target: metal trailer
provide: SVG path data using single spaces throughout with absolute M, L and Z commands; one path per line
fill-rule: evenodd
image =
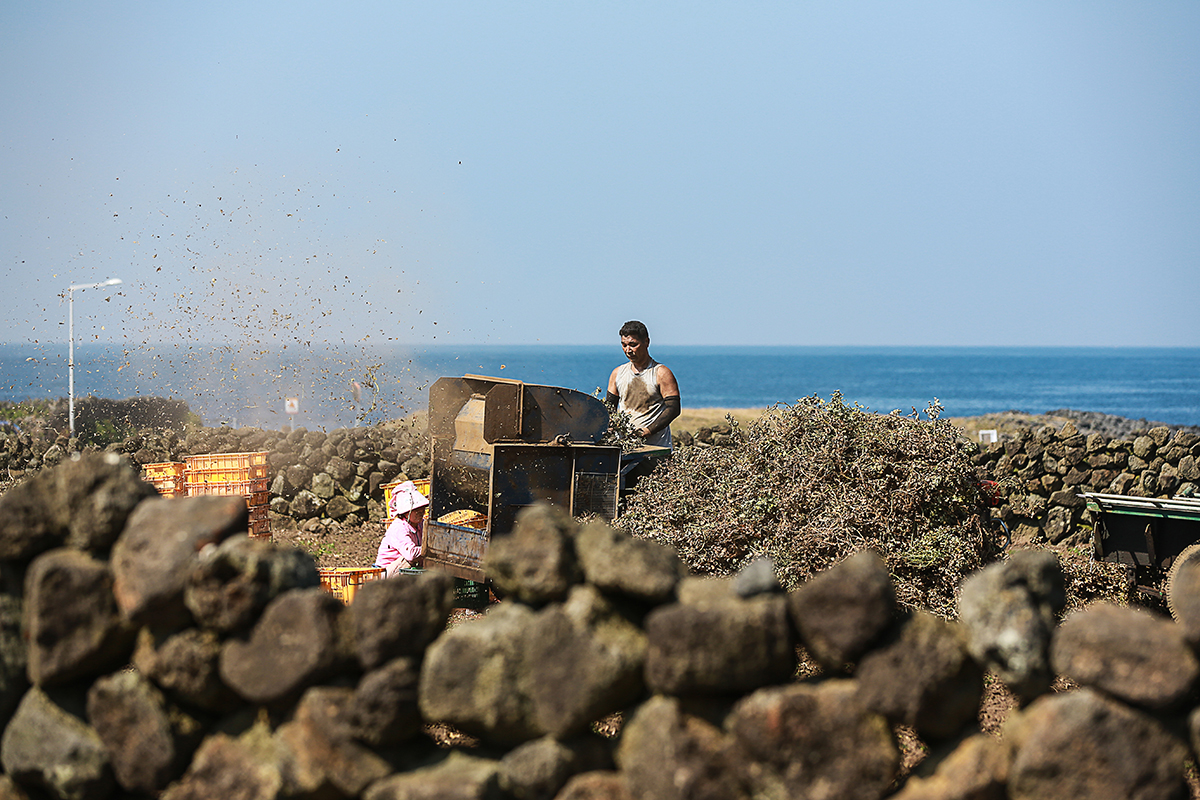
M 511 534 L 518 511 L 541 500 L 567 509 L 572 515 L 593 514 L 609 522 L 616 516 L 620 482 L 621 448 L 599 444 L 609 424 L 608 410 L 600 400 L 575 390 L 478 375 L 439 378 L 430 389 L 429 423 L 432 451 L 430 508 L 425 528 L 424 565 L 471 581 L 484 581 L 484 560 L 491 539 Z M 463 512 L 475 512 L 478 528 L 441 520 L 461 518 Z
M 1200 556 L 1200 500 L 1187 498 L 1159 499 L 1097 493 L 1083 493 L 1095 521 L 1093 532 L 1093 549 L 1097 560 L 1125 564 L 1131 584 L 1140 592 L 1157 598 L 1166 595 L 1170 606 L 1170 586 L 1181 565 Z M 1165 586 L 1161 580 L 1165 572 L 1167 579 Z

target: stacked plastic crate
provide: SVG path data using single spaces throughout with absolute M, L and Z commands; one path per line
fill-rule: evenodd
M 143 465 L 143 480 L 152 484 L 163 497 L 181 497 L 186 496 L 185 472 L 186 462 L 162 462 Z
M 249 512 L 249 534 L 253 537 L 270 537 L 269 502 L 268 452 L 259 452 L 214 454 L 187 456 L 184 474 L 188 497 L 209 495 L 232 496 L 243 496 L 246 500 Z

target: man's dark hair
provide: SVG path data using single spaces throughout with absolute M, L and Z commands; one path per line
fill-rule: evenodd
M 646 326 L 640 321 L 633 320 L 625 323 L 619 331 L 619 335 L 623 337 L 628 336 L 634 337 L 644 342 L 649 342 L 650 338 Z

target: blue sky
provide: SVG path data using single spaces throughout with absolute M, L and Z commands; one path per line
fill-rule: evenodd
M 1193 3 L 343 3 L 45 3 L 0 5 L 0 251 L 7 290 L 0 297 L 1 342 L 65 342 L 66 285 L 120 277 L 121 287 L 75 293 L 76 341 L 220 341 L 267 349 L 281 341 L 594 344 L 611 342 L 626 318 L 646 320 L 656 342 L 677 344 L 1200 346 L 1200 5 Z

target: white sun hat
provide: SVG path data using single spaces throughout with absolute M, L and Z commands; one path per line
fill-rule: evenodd
M 393 517 L 398 517 L 414 509 L 429 506 L 429 501 L 416 487 L 412 481 L 406 481 L 393 488 L 390 498 L 390 512 Z

